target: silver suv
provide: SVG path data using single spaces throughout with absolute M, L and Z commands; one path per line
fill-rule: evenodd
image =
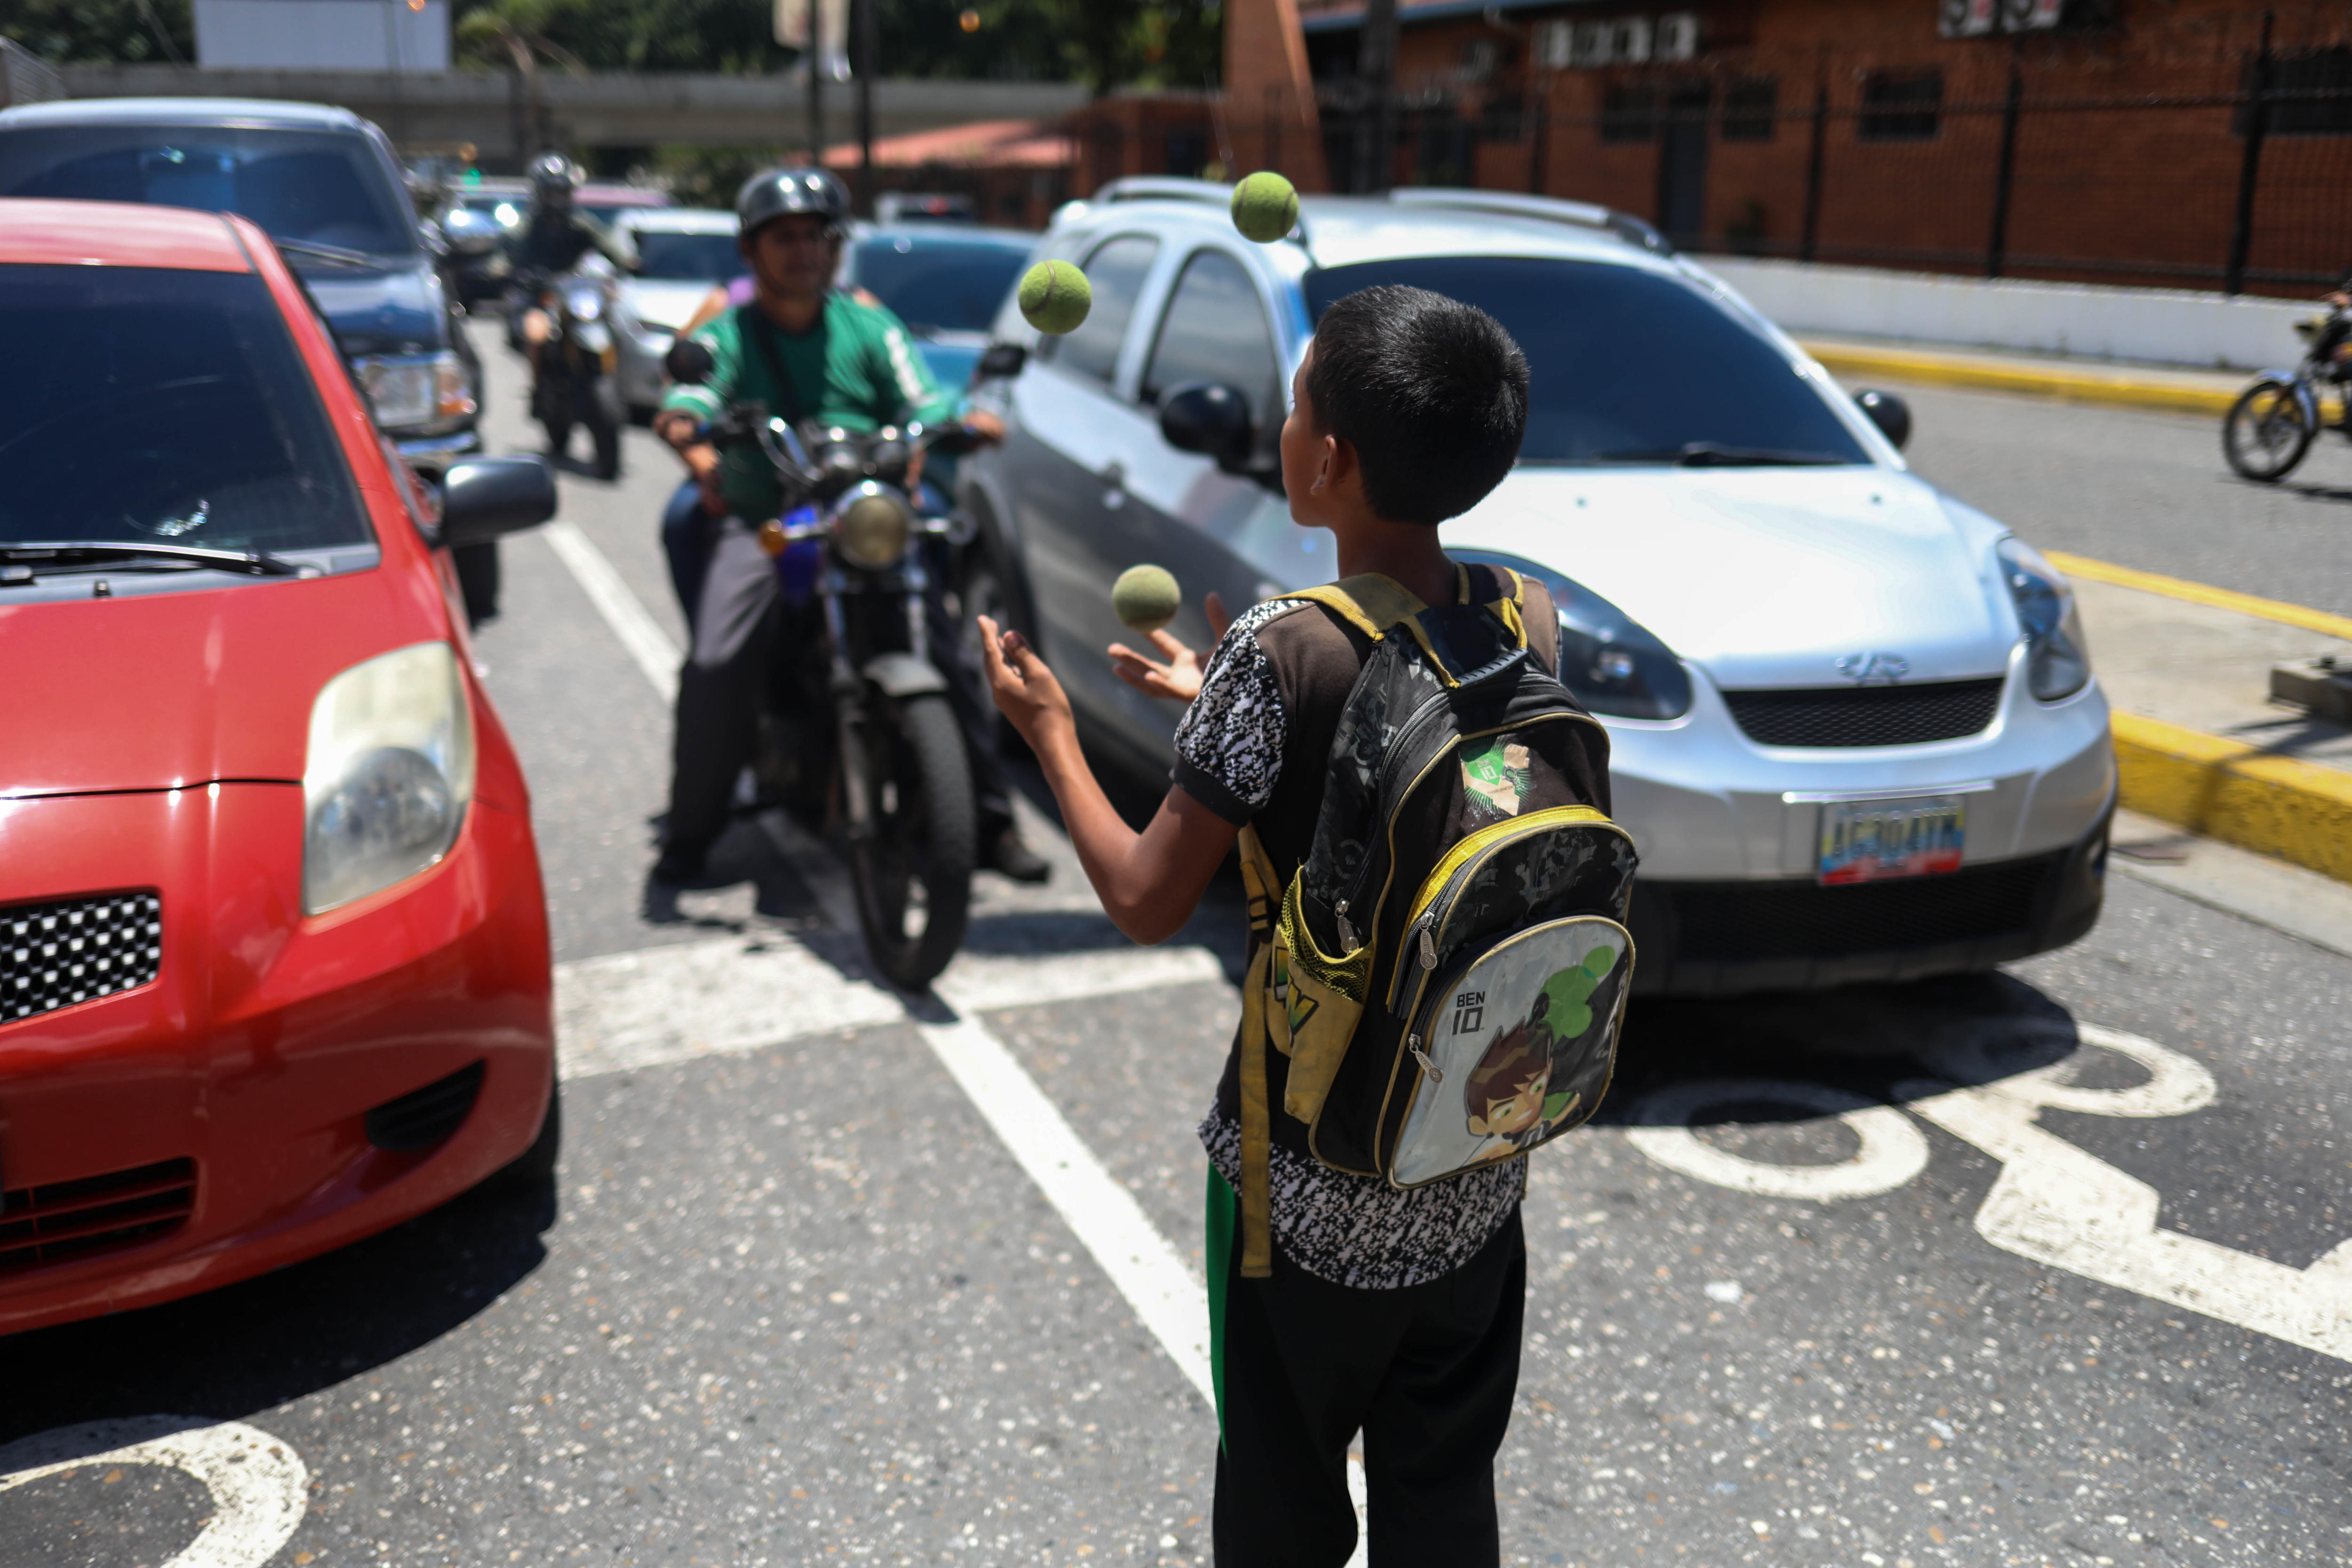
M 1206 590 L 1234 607 L 1335 575 L 1330 537 L 1290 521 L 1275 457 L 1289 379 L 1326 304 L 1373 283 L 1414 283 L 1482 306 L 1510 328 L 1532 365 L 1531 416 L 1519 466 L 1488 499 L 1444 531 L 1451 552 L 1510 563 L 1549 583 L 1560 606 L 1561 678 L 1612 732 L 1614 810 L 1641 847 L 1643 880 L 1633 908 L 1639 990 L 1717 995 L 1980 970 L 2075 940 L 2097 919 L 2116 784 L 2106 713 L 2063 577 L 2001 525 L 1910 475 L 1898 450 L 1909 416 L 1892 395 L 1845 396 L 1796 344 L 1638 220 L 1578 204 L 1470 191 L 1401 190 L 1385 199 L 1308 198 L 1287 240 L 1258 247 L 1235 234 L 1223 185 L 1124 181 L 1060 214 L 1037 254 L 1082 265 L 1093 284 L 1093 311 L 1076 332 L 1041 341 L 1008 300 L 995 334 L 1027 350 L 1025 363 L 982 392 L 1007 419 L 1006 443 L 965 465 L 962 496 L 982 527 L 967 596 L 1033 634 L 1067 686 L 1092 745 L 1140 784 L 1162 789 L 1177 713 L 1115 679 L 1101 650 L 1126 636 L 1110 612 L 1108 584 L 1129 564 L 1155 561 L 1178 574 L 1189 603 L 1173 631 L 1199 646 Z M 1020 357 L 1000 346 L 985 371 Z

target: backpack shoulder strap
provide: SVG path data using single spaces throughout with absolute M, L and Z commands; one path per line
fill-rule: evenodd
M 1286 594 L 1284 598 L 1307 601 L 1322 605 L 1376 642 L 1383 639 L 1393 627 L 1426 609 L 1422 601 L 1393 580 L 1380 574 L 1363 574 L 1335 583 Z

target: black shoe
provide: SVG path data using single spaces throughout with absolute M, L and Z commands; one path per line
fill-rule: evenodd
M 1017 827 L 1008 825 L 999 830 L 983 836 L 983 847 L 981 861 L 983 868 L 993 870 L 1018 883 L 1042 886 L 1051 879 L 1051 865 L 1028 847 L 1020 837 Z
M 665 847 L 651 873 L 651 881 L 672 887 L 687 887 L 701 879 L 705 874 L 708 846 L 674 842 Z

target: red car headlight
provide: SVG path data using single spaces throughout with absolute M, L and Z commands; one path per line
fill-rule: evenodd
M 304 909 L 319 914 L 373 893 L 434 865 L 454 843 L 475 785 L 475 753 L 469 706 L 452 647 L 437 640 L 394 650 L 345 669 L 321 688 L 310 717 L 305 773 Z

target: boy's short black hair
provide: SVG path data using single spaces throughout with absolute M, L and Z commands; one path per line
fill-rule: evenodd
M 1501 322 L 1473 306 L 1420 288 L 1391 285 L 1369 288 L 1343 297 L 1328 307 L 1317 326 L 1306 387 L 1323 433 L 1349 440 L 1361 463 L 1366 499 L 1377 515 L 1391 521 L 1433 525 L 1465 511 L 1486 495 L 1512 468 L 1522 442 L 1528 410 L 1528 372 L 1524 354 Z

